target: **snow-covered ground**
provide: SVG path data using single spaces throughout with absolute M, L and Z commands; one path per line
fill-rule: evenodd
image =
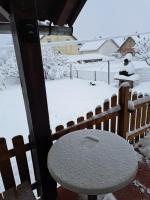
M 85 80 L 75 79 L 72 80 L 68 79 L 59 80 L 49 81 L 46 82 L 46 87 L 48 104 L 50 119 L 50 124 L 53 131 L 56 126 L 61 124 L 66 126 L 66 122 L 72 120 L 76 121 L 77 117 L 81 116 L 85 116 L 88 111 L 94 111 L 97 105 L 101 105 L 106 98 L 110 98 L 114 94 L 118 94 L 118 88 L 107 84 L 106 82 L 96 82 L 95 86 L 90 85 L 89 81 Z M 0 130 L 1 136 L 4 136 L 9 142 L 9 146 L 11 146 L 10 139 L 14 136 L 19 134 L 23 135 L 27 141 L 28 133 L 28 128 L 22 93 L 20 85 L 12 85 L 14 86 L 9 86 L 4 90 L 0 92 L 0 123 L 1 121 Z M 132 90 L 144 93 L 150 93 L 150 82 L 142 82 Z
M 61 124 L 65 126 L 67 122 L 71 120 L 76 121 L 77 117 L 85 116 L 87 112 L 92 111 L 99 105 L 102 105 L 105 99 L 110 99 L 111 96 L 118 93 L 118 86 L 113 84 L 109 85 L 106 83 L 106 79 L 104 76 L 105 82 L 97 81 L 95 86 L 90 85 L 91 80 L 75 79 L 63 79 L 50 81 L 46 81 L 46 88 L 48 105 L 50 120 L 50 126 L 54 133 L 56 126 Z M 29 133 L 24 104 L 21 87 L 17 82 L 7 80 L 8 85 L 5 89 L 0 91 L 0 137 L 6 137 L 9 148 L 12 148 L 11 138 L 15 136 L 20 134 L 24 136 L 26 142 L 27 142 Z M 137 86 L 133 88 L 133 91 L 141 92 L 150 94 L 150 68 L 145 62 L 134 61 L 134 65 L 137 71 L 140 73 L 143 80 L 149 80 L 149 81 L 140 82 Z M 85 74 L 88 70 L 93 71 L 97 70 L 103 77 L 105 72 L 107 78 L 108 62 L 99 64 L 99 63 L 91 65 L 91 64 L 76 66 L 78 70 L 82 70 Z M 113 74 L 118 72 L 122 63 L 118 60 L 111 63 L 110 68 L 111 73 Z M 17 166 L 14 163 L 13 166 L 14 172 L 17 183 L 19 183 Z M 111 200 L 115 198 L 110 194 L 104 197 L 105 200 Z M 28 158 L 30 169 L 33 176 L 33 171 L 31 162 L 31 158 Z M 3 190 L 2 182 L 0 179 L 0 191 Z M 146 148 L 146 153 L 149 149 L 149 144 Z M 58 71 L 61 71 L 60 67 Z M 11 86 L 10 83 L 14 83 Z M 145 146 L 146 142 L 143 142 Z M 98 198 L 101 199 L 101 197 Z
M 112 94 L 117 93 L 117 88 L 108 85 L 104 82 L 97 82 L 96 86 L 91 86 L 89 82 L 90 81 L 75 79 L 71 80 L 67 79 L 62 80 L 46 81 L 46 87 L 48 104 L 50 119 L 51 128 L 54 129 L 58 125 L 62 124 L 65 125 L 68 121 L 72 120 L 76 120 L 76 118 L 80 116 L 84 116 L 89 111 L 93 111 L 97 105 L 101 105 L 106 98 L 110 98 Z M 5 90 L 0 92 L 0 120 L 1 124 L 0 129 L 1 136 L 7 137 L 7 141 L 10 141 L 11 138 L 16 135 L 21 134 L 27 139 L 28 133 L 28 129 L 24 104 L 22 93 L 20 85 L 8 86 Z

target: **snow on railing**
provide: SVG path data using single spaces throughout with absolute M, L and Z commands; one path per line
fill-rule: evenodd
M 128 110 L 130 111 L 134 111 L 140 104 L 140 106 L 147 103 L 150 103 L 150 96 L 145 96 L 142 98 L 138 98 L 138 99 L 133 101 L 131 100 L 128 101 Z

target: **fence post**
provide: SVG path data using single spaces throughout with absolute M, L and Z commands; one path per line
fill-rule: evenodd
M 121 108 L 121 111 L 119 112 L 118 121 L 118 134 L 122 137 L 126 139 L 127 138 L 127 134 L 129 129 L 129 120 L 128 105 L 129 89 L 129 85 L 125 83 L 121 85 L 119 89 L 119 104 Z
M 108 59 L 108 83 L 110 86 L 110 61 Z
M 72 66 L 72 64 L 70 64 L 70 79 L 73 79 Z
M 76 70 L 77 76 L 77 80 L 79 78 L 78 71 L 79 70 Z
M 97 81 L 96 72 L 95 70 L 94 75 L 94 81 Z

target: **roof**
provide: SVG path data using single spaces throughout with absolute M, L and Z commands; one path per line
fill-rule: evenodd
M 48 20 L 54 24 L 54 25 L 58 25 L 62 26 L 65 24 L 69 24 L 67 25 L 72 26 L 77 17 L 80 12 L 86 1 L 86 0 L 44 0 L 36 0 L 38 21 L 39 20 L 41 21 Z M 2 9 L 0 9 L 0 21 L 8 21 L 5 11 L 9 14 L 10 14 L 9 4 L 9 0 L 0 0 L 0 5 Z M 20 4 L 21 0 L 18 0 L 18 5 Z
M 129 36 L 122 44 L 119 49 L 123 48 L 123 47 L 130 39 L 135 43 L 136 43 L 134 39 L 132 38 L 134 37 Z
M 93 51 L 98 49 L 107 42 L 110 41 L 111 42 L 119 48 L 118 44 L 113 40 L 111 39 L 107 40 L 102 40 L 91 42 L 86 43 L 81 47 L 79 51 Z
M 85 54 L 81 55 L 72 55 L 67 57 L 69 63 L 70 62 L 74 62 L 88 60 L 93 60 L 98 59 L 109 60 L 109 57 L 99 54 Z
M 90 42 L 83 44 L 83 45 L 80 49 L 79 51 L 91 51 L 96 50 L 102 46 L 102 45 L 105 41 L 106 40 L 102 40 L 98 41 Z

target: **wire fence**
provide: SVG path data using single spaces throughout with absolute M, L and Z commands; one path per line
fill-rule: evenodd
M 121 62 L 119 64 L 118 61 L 111 60 L 109 61 L 102 61 L 95 65 L 90 63 L 91 64 L 82 64 L 84 65 L 80 64 L 82 67 L 74 67 L 71 63 L 70 66 L 70 78 L 74 78 L 87 80 L 92 81 L 104 81 L 108 83 L 109 84 L 117 83 L 117 80 L 114 80 L 114 77 L 116 73 L 117 75 L 122 65 Z M 139 67 L 136 66 L 136 63 L 134 63 L 135 67 L 135 73 L 139 75 L 139 78 L 140 82 L 150 81 L 150 67 L 144 67 L 145 65 L 145 61 L 139 61 L 141 62 Z M 96 65 L 96 67 L 94 66 Z

